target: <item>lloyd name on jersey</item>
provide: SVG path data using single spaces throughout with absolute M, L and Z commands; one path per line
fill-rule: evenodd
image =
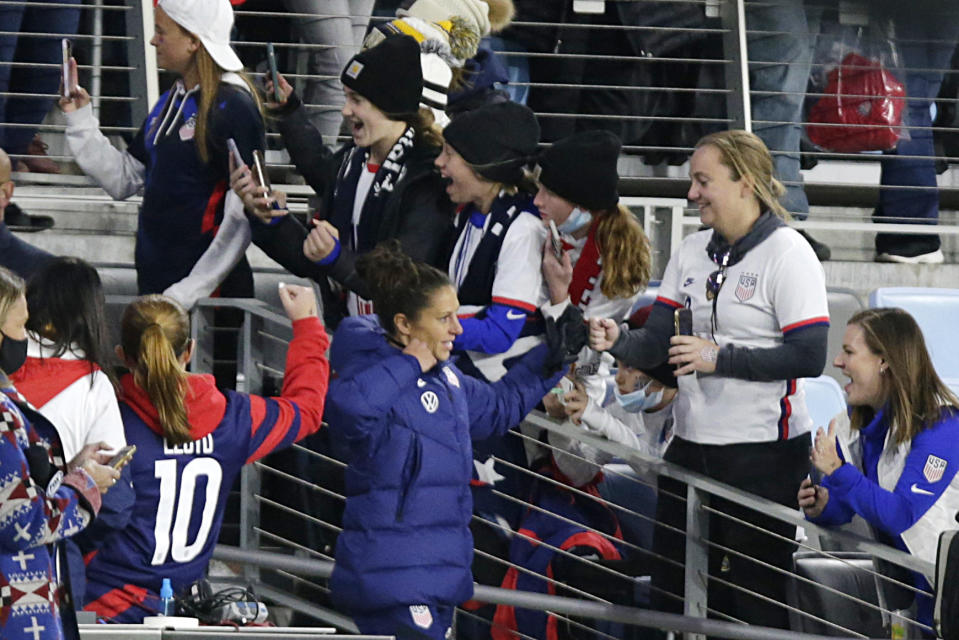
M 163 451 L 164 455 L 209 455 L 213 453 L 214 449 L 214 444 L 213 435 L 210 434 L 198 440 L 176 445 L 171 445 L 168 441 L 164 439 L 164 447 Z

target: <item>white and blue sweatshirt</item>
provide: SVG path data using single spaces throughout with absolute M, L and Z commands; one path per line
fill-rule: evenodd
M 837 415 L 837 436 L 844 464 L 822 480 L 822 486 L 829 491 L 829 499 L 823 513 L 811 521 L 826 525 L 839 525 L 850 521 L 855 513 L 859 515 L 880 535 L 900 549 L 934 564 L 939 535 L 945 530 L 959 528 L 955 517 L 959 510 L 959 413 L 947 408 L 936 423 L 918 433 L 911 441 L 896 445 L 892 437 L 886 408 L 879 411 L 870 423 L 856 433 L 851 430 L 846 414 Z M 932 622 L 931 599 L 919 597 L 919 618 L 921 622 Z M 929 591 L 932 576 L 916 574 L 917 588 Z

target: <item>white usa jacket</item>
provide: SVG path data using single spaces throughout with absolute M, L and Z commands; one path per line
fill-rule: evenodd
M 898 547 L 934 565 L 939 535 L 946 530 L 959 528 L 956 518 L 959 506 L 959 413 L 946 409 L 938 422 L 915 436 L 912 441 L 896 446 L 892 440 L 886 410 L 881 410 L 870 423 L 857 433 L 851 431 L 848 418 L 844 413 L 837 416 L 837 438 L 842 448 L 841 455 L 846 463 L 823 480 L 822 484 L 829 492 L 829 499 L 824 512 L 813 522 L 830 525 L 848 522 L 857 513 L 877 530 L 893 539 Z M 925 578 L 931 583 L 934 577 L 926 573 Z

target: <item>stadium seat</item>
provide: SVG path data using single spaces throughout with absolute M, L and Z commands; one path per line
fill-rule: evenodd
M 846 404 L 844 394 L 840 386 L 835 379 L 827 375 L 823 375 L 816 378 L 804 378 L 804 386 L 806 397 L 806 404 L 813 421 L 813 430 L 820 427 L 827 428 L 831 419 L 838 413 L 846 410 Z
M 811 580 L 815 585 L 798 579 L 790 579 L 786 590 L 789 606 L 850 630 L 845 632 L 827 624 L 803 615 L 794 610 L 790 612 L 790 626 L 792 631 L 814 634 L 849 637 L 850 631 L 862 634 L 867 637 L 878 638 L 889 633 L 884 632 L 882 614 L 879 610 L 869 607 L 825 589 L 818 585 L 827 586 L 862 601 L 879 606 L 879 596 L 873 565 L 872 557 L 868 554 L 853 552 L 833 553 L 831 558 L 816 552 L 803 551 L 794 554 L 794 571 L 798 576 Z
M 827 362 L 822 374 L 831 376 L 843 385 L 845 378 L 841 372 L 831 364 L 840 352 L 845 331 L 848 320 L 856 313 L 863 309 L 863 305 L 860 299 L 853 290 L 841 288 L 827 288 L 827 294 L 830 323 L 827 340 Z
M 529 65 L 527 59 L 524 55 L 515 54 L 526 54 L 526 49 L 515 42 L 494 36 L 484 39 L 491 49 L 497 53 L 507 68 L 509 76 L 509 83 L 505 88 L 509 94 L 512 101 L 521 104 L 526 104 L 530 89 L 529 84 L 530 80 Z
M 870 294 L 869 301 L 870 308 L 883 307 L 899 307 L 910 313 L 915 319 L 922 331 L 934 365 L 939 375 L 955 390 L 959 385 L 959 342 L 956 338 L 955 319 L 959 314 L 959 289 L 911 287 L 890 287 L 876 289 Z

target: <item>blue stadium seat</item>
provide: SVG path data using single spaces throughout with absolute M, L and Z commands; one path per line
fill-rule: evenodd
M 954 390 L 959 388 L 959 342 L 956 338 L 956 317 L 959 317 L 959 289 L 911 287 L 889 287 L 877 289 L 870 294 L 869 301 L 870 308 L 883 307 L 899 307 L 910 313 L 916 320 L 922 331 L 934 365 L 938 373 Z
M 497 53 L 507 68 L 509 76 L 509 83 L 505 88 L 509 94 L 512 101 L 521 104 L 526 104 L 530 88 L 528 83 L 530 82 L 529 64 L 525 55 L 519 55 L 527 52 L 525 48 L 515 42 L 494 36 L 483 39 L 490 48 Z
M 832 377 L 844 384 L 846 379 L 839 370 L 833 366 L 833 361 L 841 350 L 843 338 L 848 320 L 856 313 L 863 309 L 863 305 L 860 299 L 853 290 L 841 288 L 827 288 L 827 294 L 830 323 L 827 340 L 827 360 L 823 373 Z
M 804 384 L 806 403 L 809 413 L 813 420 L 813 430 L 822 427 L 827 429 L 831 419 L 838 413 L 846 410 L 846 404 L 844 394 L 840 386 L 835 379 L 827 375 L 822 375 L 816 378 L 804 378 Z
M 789 581 L 787 587 L 787 602 L 793 609 L 790 613 L 790 627 L 792 631 L 813 634 L 849 637 L 850 632 L 861 634 L 866 637 L 880 637 L 885 633 L 882 613 L 875 608 L 881 604 L 871 556 L 861 553 L 833 553 L 831 557 L 826 557 L 814 552 L 796 552 L 794 556 L 794 572 L 812 583 L 793 578 Z M 806 612 L 843 628 L 846 632 L 807 616 L 803 616 L 800 612 Z M 836 590 L 828 591 L 823 586 Z M 870 603 L 871 607 L 860 603 Z

